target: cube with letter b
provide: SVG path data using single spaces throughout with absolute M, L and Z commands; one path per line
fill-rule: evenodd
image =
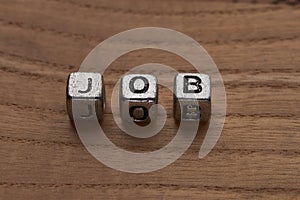
M 174 85 L 174 97 L 173 108 L 174 118 L 178 121 L 205 121 L 209 120 L 211 112 L 211 95 L 210 78 L 207 74 L 193 73 L 180 73 L 176 75 Z
M 126 75 L 122 77 L 121 81 L 120 92 L 120 113 L 122 120 L 126 121 L 131 120 L 135 122 L 150 122 L 149 111 L 152 105 L 157 104 L 158 100 L 158 94 L 157 79 L 153 75 L 147 74 L 129 74 L 131 75 Z

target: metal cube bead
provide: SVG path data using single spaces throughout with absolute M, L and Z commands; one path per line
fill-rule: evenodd
M 175 76 L 174 91 L 174 95 L 173 108 L 174 118 L 178 121 L 205 121 L 209 120 L 211 112 L 211 95 L 210 78 L 207 74 L 191 73 L 180 73 Z
M 91 118 L 95 113 L 99 121 L 102 120 L 105 107 L 105 91 L 104 87 L 103 78 L 100 73 L 80 72 L 76 72 L 70 74 L 68 78 L 67 87 L 67 106 L 68 114 L 71 120 L 74 120 L 74 116 L 77 118 L 83 119 L 87 119 Z M 76 116 L 74 114 L 74 105 L 76 105 Z
M 131 120 L 135 122 L 150 122 L 149 111 L 150 107 L 158 102 L 158 94 L 157 79 L 153 75 L 143 74 L 129 74 L 131 75 L 126 75 L 122 77 L 121 81 L 120 92 L 120 114 L 123 121 L 129 121 Z

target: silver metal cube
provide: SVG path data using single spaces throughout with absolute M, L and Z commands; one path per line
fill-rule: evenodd
M 176 75 L 174 82 L 174 95 L 173 108 L 174 118 L 178 121 L 206 121 L 210 119 L 211 109 L 211 95 L 210 78 L 207 74 L 193 73 L 180 73 Z
M 120 115 L 123 121 L 129 121 L 131 120 L 135 122 L 150 122 L 149 111 L 152 105 L 157 104 L 158 100 L 158 92 L 157 79 L 153 75 L 145 74 L 129 74 L 131 75 L 126 75 L 122 77 L 121 81 L 120 90 Z
M 87 119 L 91 118 L 95 113 L 99 121 L 102 120 L 105 107 L 105 91 L 104 87 L 103 78 L 100 73 L 82 72 L 76 72 L 70 74 L 68 78 L 67 85 L 67 108 L 70 119 L 74 121 L 74 117 L 82 119 Z M 77 106 L 75 108 L 71 106 Z

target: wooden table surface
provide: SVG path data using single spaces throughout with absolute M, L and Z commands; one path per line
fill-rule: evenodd
M 84 0 L 1 0 L 0 7 L 0 139 L 0 199 L 197 199 L 300 199 L 300 67 L 300 8 L 296 1 L 233 1 L 155 0 L 100 1 Z M 184 33 L 192 37 L 202 44 L 214 59 L 223 77 L 227 95 L 227 113 L 225 125 L 221 137 L 212 152 L 202 160 L 198 159 L 198 152 L 203 139 L 203 134 L 198 134 L 192 145 L 181 158 L 166 168 L 151 173 L 141 174 L 129 174 L 110 169 L 92 157 L 81 143 L 67 116 L 65 101 L 65 88 L 68 74 L 77 70 L 84 58 L 98 43 L 115 34 L 133 28 L 146 26 L 167 27 Z M 176 132 L 176 127 L 171 116 L 172 110 L 172 95 L 167 89 L 160 88 L 160 102 L 166 107 L 169 117 L 166 126 L 160 134 L 148 139 L 135 139 L 125 134 L 116 127 L 112 117 L 110 103 L 106 108 L 103 128 L 111 140 L 120 147 L 131 151 L 142 152 L 159 149 L 170 141 Z M 145 63 L 154 62 L 166 64 L 182 72 L 189 72 L 194 70 L 187 62 L 172 54 L 156 50 L 140 50 L 121 57 L 111 65 L 104 75 L 107 89 L 107 102 L 110 102 L 112 87 L 122 75 L 132 67 Z

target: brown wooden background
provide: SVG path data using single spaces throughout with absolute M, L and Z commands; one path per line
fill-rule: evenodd
M 296 1 L 232 1 L 157 0 L 149 1 L 141 0 L 113 1 L 71 0 L 1 0 L 0 7 L 0 157 L 0 199 L 145 199 L 300 199 L 300 107 L 299 103 L 300 93 L 300 9 Z M 85 150 L 70 123 L 65 109 L 65 87 L 68 74 L 77 70 L 82 61 L 92 48 L 111 35 L 129 29 L 144 26 L 155 26 L 171 28 L 182 32 L 194 38 L 204 46 L 215 60 L 223 77 L 227 94 L 227 118 L 221 137 L 213 151 L 203 161 L 197 158 L 203 135 L 199 134 L 190 148 L 180 159 L 166 168 L 147 174 L 129 174 L 116 171 L 105 166 L 96 160 Z M 145 140 L 134 139 L 121 132 L 113 122 L 109 103 L 112 89 L 115 83 L 125 71 L 136 65 L 151 62 L 167 64 L 183 72 L 193 71 L 192 67 L 174 55 L 156 50 L 142 50 L 125 55 L 113 63 L 105 74 L 108 106 L 106 110 L 103 127 L 111 140 L 121 147 L 133 151 L 151 151 L 160 148 L 173 138 L 176 130 L 171 114 L 172 110 L 172 96 L 166 89 L 160 88 L 160 102 L 166 107 L 170 117 L 162 133 L 152 138 Z

